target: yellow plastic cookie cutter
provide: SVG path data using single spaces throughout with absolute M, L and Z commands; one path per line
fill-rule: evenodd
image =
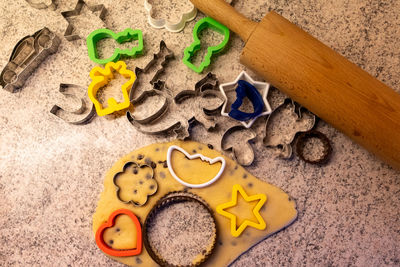
M 230 219 L 231 221 L 231 235 L 235 237 L 240 236 L 245 229 L 249 226 L 260 230 L 264 230 L 266 228 L 266 224 L 259 212 L 262 207 L 267 199 L 266 194 L 259 194 L 248 196 L 240 184 L 235 184 L 232 189 L 232 201 L 218 205 L 216 208 L 217 213 Z M 237 229 L 237 216 L 224 210 L 233 207 L 237 205 L 238 197 L 238 192 L 246 202 L 250 202 L 258 200 L 258 202 L 252 211 L 258 222 L 251 221 L 247 219 L 244 220 L 241 225 Z
M 88 89 L 88 95 L 90 99 L 95 105 L 96 111 L 99 116 L 104 116 L 112 113 L 116 111 L 124 110 L 130 106 L 129 94 L 129 90 L 132 86 L 136 79 L 136 74 L 132 71 L 127 69 L 125 62 L 121 61 L 115 62 L 117 63 L 111 62 L 107 63 L 104 69 L 99 66 L 94 67 L 91 71 L 90 74 L 92 81 Z M 114 77 L 113 70 L 117 71 L 121 75 L 129 80 L 121 86 L 124 102 L 118 103 L 114 98 L 110 98 L 107 100 L 108 104 L 108 108 L 103 108 L 102 104 L 98 100 L 96 96 L 99 89 L 107 85 Z

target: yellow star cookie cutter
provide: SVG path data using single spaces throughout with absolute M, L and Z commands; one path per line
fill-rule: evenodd
M 216 208 L 217 213 L 230 219 L 231 221 L 231 232 L 232 236 L 236 237 L 240 236 L 245 229 L 249 226 L 253 227 L 260 230 L 264 230 L 266 228 L 266 224 L 259 212 L 261 208 L 264 204 L 266 202 L 267 198 L 265 194 L 259 194 L 248 196 L 240 184 L 235 184 L 232 189 L 232 201 L 218 205 Z M 258 222 L 251 221 L 247 219 L 237 228 L 237 216 L 229 212 L 225 211 L 225 209 L 233 207 L 237 205 L 238 193 L 243 197 L 246 202 L 250 202 L 258 200 L 258 202 L 252 211 Z
M 94 67 L 91 71 L 90 74 L 92 81 L 88 89 L 88 95 L 90 99 L 95 105 L 96 111 L 99 116 L 104 116 L 112 113 L 116 111 L 124 110 L 130 106 L 129 94 L 128 91 L 132 86 L 136 79 L 136 74 L 132 71 L 127 69 L 125 62 L 121 61 L 115 62 L 117 63 L 111 62 L 107 63 L 104 69 L 99 66 Z M 121 86 L 124 102 L 118 103 L 114 98 L 110 98 L 107 100 L 108 104 L 108 108 L 103 108 L 102 104 L 97 100 L 96 95 L 99 89 L 107 85 L 114 77 L 113 70 L 117 71 L 121 75 L 129 80 Z

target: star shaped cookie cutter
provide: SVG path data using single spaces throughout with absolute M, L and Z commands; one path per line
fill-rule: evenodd
M 264 102 L 264 110 L 261 114 L 254 118 L 248 121 L 241 121 L 244 127 L 250 128 L 258 118 L 262 116 L 266 116 L 272 113 L 272 110 L 267 98 L 270 86 L 270 84 L 263 82 L 255 81 L 243 70 L 239 75 L 233 82 L 225 83 L 220 85 L 220 90 L 222 94 L 225 99 L 225 102 L 222 108 L 221 113 L 222 116 L 229 117 L 229 108 L 227 107 L 231 105 L 227 96 L 227 92 L 234 92 L 237 85 L 240 80 L 244 80 L 251 84 L 257 89 L 262 92 L 262 98 Z
M 122 61 L 115 62 L 110 62 L 105 65 L 105 69 L 98 66 L 95 67 L 91 70 L 90 75 L 92 81 L 88 89 L 88 93 L 90 100 L 95 104 L 96 111 L 99 116 L 104 116 L 112 113 L 116 111 L 124 110 L 130 106 L 129 93 L 128 93 L 133 84 L 136 79 L 136 76 L 134 72 L 126 68 L 126 64 Z M 96 96 L 99 89 L 107 85 L 114 77 L 113 70 L 117 71 L 121 75 L 129 80 L 121 86 L 124 101 L 122 103 L 118 103 L 114 98 L 108 98 L 108 108 L 103 108 L 102 104 L 98 100 Z
M 188 2 L 190 3 L 191 7 L 187 12 L 182 13 L 178 22 L 172 22 L 162 18 L 161 19 L 157 19 L 153 17 L 153 13 L 154 13 L 153 7 L 149 0 L 145 0 L 144 2 L 144 6 L 148 14 L 148 21 L 151 26 L 155 28 L 160 29 L 164 28 L 171 32 L 179 32 L 183 30 L 187 22 L 189 22 L 196 18 L 197 14 L 197 10 L 193 4 L 189 1 Z
M 230 219 L 231 221 L 231 232 L 232 236 L 237 237 L 241 235 L 242 233 L 248 226 L 253 227 L 259 230 L 263 230 L 266 228 L 266 224 L 259 212 L 262 207 L 267 199 L 266 194 L 259 194 L 248 196 L 240 184 L 235 184 L 232 189 L 232 201 L 218 205 L 216 208 L 217 213 Z M 224 210 L 236 206 L 238 202 L 238 192 L 246 202 L 250 202 L 258 200 L 258 202 L 252 211 L 257 220 L 257 224 L 256 222 L 245 219 L 241 225 L 237 229 L 237 216 Z
M 69 19 L 71 17 L 75 17 L 81 15 L 82 10 L 84 6 L 87 6 L 92 13 L 99 12 L 99 15 L 98 15 L 101 20 L 104 20 L 105 15 L 107 11 L 104 5 L 102 4 L 91 6 L 87 5 L 85 1 L 83 0 L 78 0 L 78 1 L 74 10 L 67 11 L 61 12 L 61 13 L 64 18 L 68 22 L 68 26 L 64 34 L 64 37 L 69 41 L 73 41 L 78 40 L 83 38 L 77 34 L 73 34 L 73 33 L 75 29 L 73 25 L 71 23 Z

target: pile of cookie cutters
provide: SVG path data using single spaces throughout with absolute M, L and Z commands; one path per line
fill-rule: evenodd
M 92 80 L 87 90 L 79 85 L 61 83 L 59 89 L 65 100 L 73 100 L 77 107 L 69 110 L 58 105 L 52 106 L 50 113 L 70 124 L 78 125 L 90 122 L 95 115 L 104 116 L 123 111 L 127 119 L 137 130 L 147 134 L 163 134 L 182 139 L 190 137 L 190 128 L 197 122 L 219 141 L 215 146 L 234 158 L 241 165 L 250 166 L 256 158 L 251 142 L 261 142 L 264 147 L 275 149 L 278 156 L 288 159 L 293 155 L 292 145 L 296 142 L 296 151 L 300 158 L 310 164 L 323 164 L 327 162 L 332 151 L 332 147 L 328 138 L 322 133 L 315 130 L 316 116 L 295 103 L 268 83 L 255 80 L 243 70 L 234 81 L 221 84 L 215 74 L 209 72 L 194 85 L 194 90 L 185 89 L 174 95 L 162 78 L 171 61 L 176 57 L 164 41 L 160 42 L 159 52 L 155 54 L 143 69 L 138 67 L 131 71 L 123 60 L 142 56 L 145 52 L 143 31 L 129 28 L 118 33 L 106 28 L 100 28 L 90 33 L 86 39 L 89 59 L 100 66 L 94 66 L 89 75 Z M 52 54 L 56 53 L 61 42 L 60 37 L 45 27 L 31 35 L 24 37 L 15 45 L 8 63 L 0 74 L 0 83 L 5 90 L 13 93 L 23 87 L 28 78 L 41 63 Z M 223 157 L 209 158 L 201 154 L 191 154 L 176 145 L 168 148 L 167 161 L 162 163 L 176 181 L 189 188 L 201 188 L 209 186 L 220 178 L 225 169 L 226 164 Z M 119 257 L 138 255 L 142 250 L 142 229 L 138 218 L 131 211 L 122 209 L 113 212 L 106 223 L 96 232 L 96 243 L 107 254 Z M 198 20 L 193 29 L 193 43 L 184 50 L 182 62 L 195 73 L 201 73 L 211 65 L 211 60 L 213 56 L 224 51 L 229 43 L 230 33 L 228 28 L 209 17 Z M 137 207 L 145 206 L 150 197 L 158 192 L 158 184 L 154 177 L 155 162 L 127 162 L 121 171 L 115 174 L 112 181 L 116 188 L 116 196 L 120 202 Z M 218 205 L 216 212 L 232 220 L 231 234 L 237 238 L 247 226 L 251 226 L 257 229 L 265 229 L 266 225 L 259 212 L 266 199 L 265 195 L 248 196 L 240 185 L 234 185 L 232 191 L 232 201 Z M 200 265 L 210 256 L 215 247 L 218 233 L 213 212 L 207 203 L 196 195 L 184 191 L 169 193 L 158 201 L 144 222 L 143 231 L 143 243 L 151 257 L 160 265 L 171 265 L 154 252 L 149 244 L 146 230 L 157 211 L 170 204 L 186 201 L 199 203 L 208 210 L 214 221 L 214 237 L 210 246 L 195 265 Z M 221 168 L 213 178 L 203 184 L 193 184 L 185 182 L 174 169 L 171 160 L 171 153 L 177 149 L 189 159 L 199 159 L 210 163 L 221 162 Z M 126 214 L 135 222 L 139 244 L 135 249 L 120 251 L 111 249 L 103 237 L 104 230 L 114 223 L 116 216 Z M 179 32 L 191 21 L 195 19 L 197 12 L 193 5 L 181 15 L 178 23 L 154 17 L 154 7 L 149 0 L 145 0 L 144 7 L 148 14 L 149 24 L 156 28 L 163 28 L 172 32 Z M 253 212 L 259 223 L 238 228 L 229 214 L 224 210 L 236 205 L 238 193 L 247 201 L 259 201 Z M 90 6 L 83 0 L 78 0 L 74 9 L 60 13 L 69 22 L 63 37 L 70 42 L 83 38 L 77 32 L 70 18 L 80 16 L 85 5 L 104 22 L 106 12 L 105 6 L 101 4 Z M 199 65 L 193 64 L 193 59 L 202 47 L 199 33 L 209 28 L 223 36 L 222 42 L 215 46 L 207 47 L 205 57 Z M 120 103 L 112 96 L 103 104 L 99 99 L 99 93 L 115 76 L 116 72 L 128 80 L 120 87 L 123 99 Z M 128 171 L 133 173 L 146 172 L 145 180 L 135 181 L 135 199 L 125 199 L 120 182 Z M 98 43 L 105 38 L 115 40 L 118 44 L 127 43 L 136 43 L 128 49 L 116 48 L 109 58 L 100 58 L 98 51 Z M 321 155 L 316 158 L 309 157 L 306 152 L 307 144 L 311 139 L 318 139 L 322 145 Z M 56 9 L 55 1 L 51 0 L 41 2 L 25 1 L 36 9 Z M 148 103 L 155 100 L 160 104 L 157 108 L 151 109 Z M 144 81 L 144 74 L 152 74 L 150 80 Z
M 210 135 L 221 137 L 214 145 L 237 160 L 240 164 L 247 166 L 253 163 L 255 157 L 252 143 L 261 141 L 264 147 L 272 148 L 279 157 L 290 159 L 293 154 L 292 145 L 298 133 L 307 133 L 315 127 L 316 117 L 286 97 L 277 96 L 276 89 L 267 83 L 253 80 L 250 75 L 242 71 L 234 81 L 221 84 L 216 76 L 210 72 L 194 85 L 194 90 L 183 90 L 177 94 L 167 86 L 166 81 L 162 77 L 171 60 L 175 58 L 173 51 L 169 49 L 164 41 L 160 41 L 160 49 L 143 69 L 137 67 L 130 71 L 123 59 L 141 57 L 145 50 L 142 30 L 128 28 L 118 33 L 106 28 L 99 28 L 90 33 L 86 40 L 89 59 L 95 63 L 105 67 L 95 66 L 90 73 L 92 81 L 85 96 L 83 88 L 78 85 L 60 84 L 60 93 L 64 95 L 64 99 L 78 103 L 73 110 L 54 105 L 50 112 L 56 116 L 71 124 L 84 124 L 90 122 L 94 115 L 104 116 L 117 112 L 125 112 L 129 122 L 140 131 L 147 134 L 160 134 L 182 139 L 190 137 L 190 126 L 197 122 L 206 129 Z M 17 43 L 7 64 L 0 75 L 0 83 L 4 89 L 13 92 L 23 87 L 26 80 L 46 57 L 56 52 L 61 40 L 46 27 L 30 36 L 26 36 Z M 208 16 L 196 22 L 193 28 L 193 42 L 183 52 L 182 62 L 195 72 L 200 73 L 210 66 L 212 57 L 226 49 L 230 38 L 230 30 Z M 309 136 L 304 134 L 296 147 L 297 154 L 308 163 L 320 164 L 326 162 L 332 150 L 325 138 L 314 134 Z M 148 21 L 151 26 L 173 32 L 182 31 L 197 15 L 197 9 L 188 0 L 188 9 L 183 12 L 175 22 L 158 17 L 152 0 L 145 0 L 144 8 L 148 14 Z M 74 9 L 60 13 L 69 22 L 63 37 L 70 42 L 81 39 L 71 18 L 81 16 L 84 7 L 104 21 L 107 10 L 103 4 L 89 5 L 83 0 L 78 0 Z M 127 82 L 121 86 L 122 102 L 110 97 L 105 104 L 99 100 L 99 94 L 114 77 L 114 71 L 127 78 Z M 199 35 L 206 29 L 210 29 L 224 37 L 218 45 L 206 48 L 205 57 L 199 65 L 195 65 L 192 60 L 202 47 Z M 106 58 L 99 57 L 98 44 L 102 39 L 112 39 L 119 43 L 132 43 L 131 47 L 124 49 L 116 48 L 110 57 Z M 315 160 L 307 160 L 305 141 L 311 138 L 320 139 L 324 147 L 322 158 Z M 57 8 L 53 0 L 34 1 L 26 0 L 33 8 L 53 10 Z M 265 123 L 264 129 L 261 134 L 257 129 L 259 125 Z M 151 101 L 159 103 L 157 107 L 149 109 Z M 152 74 L 150 80 L 144 81 L 144 77 Z

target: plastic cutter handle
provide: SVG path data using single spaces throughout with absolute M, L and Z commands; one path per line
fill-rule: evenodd
M 231 5 L 222 0 L 190 0 L 199 10 L 223 24 L 229 28 L 234 32 L 240 36 L 243 41 L 247 42 L 247 41 L 256 27 L 257 27 L 258 23 L 252 21 L 236 11 Z

